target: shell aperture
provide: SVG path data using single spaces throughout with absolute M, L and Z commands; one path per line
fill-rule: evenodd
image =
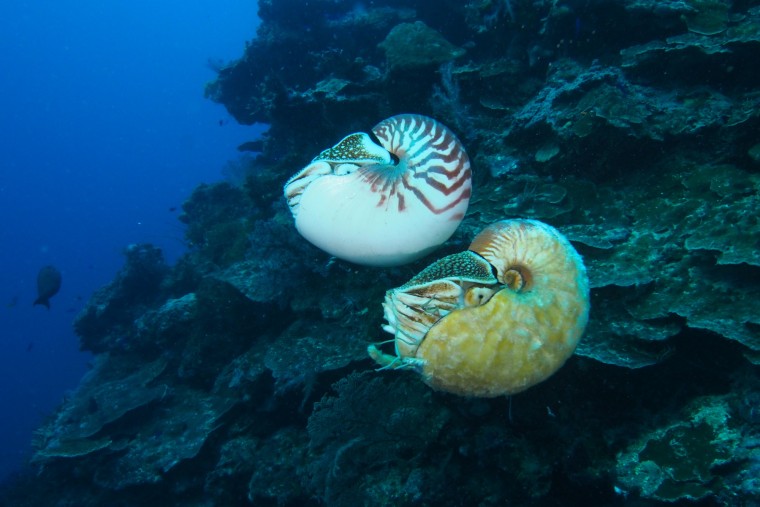
M 447 240 L 456 230 L 467 209 L 471 192 L 471 171 L 469 159 L 460 142 L 450 130 L 435 120 L 421 115 L 403 114 L 386 119 L 373 128 L 372 132 L 379 145 L 366 133 L 351 134 L 333 147 L 323 151 L 308 165 L 289 179 L 283 190 L 299 233 L 316 246 L 334 256 L 359 264 L 379 266 L 401 265 L 422 257 Z
M 424 270 L 406 284 L 387 292 L 383 306 L 387 323 L 383 328 L 395 336 L 396 355 L 384 354 L 374 346 L 369 347 L 370 356 L 382 366 L 396 368 L 411 367 L 420 372 L 424 381 L 434 388 L 462 395 L 489 397 L 520 392 L 544 380 L 556 372 L 573 353 L 588 321 L 589 303 L 589 287 L 585 268 L 580 257 L 567 240 L 555 228 L 534 220 L 507 220 L 487 226 L 473 241 L 468 252 L 487 263 L 496 277 L 473 279 L 468 272 L 444 258 Z M 442 278 L 428 277 L 424 278 L 425 291 L 421 291 L 419 280 L 425 272 L 429 274 L 444 273 Z M 461 291 L 453 299 L 452 283 Z
M 387 292 L 383 306 L 387 323 L 383 329 L 395 336 L 396 352 L 398 356 L 405 357 L 413 355 L 429 329 L 441 318 L 457 308 L 468 305 L 465 300 L 469 292 L 481 287 L 493 287 L 498 283 L 490 264 L 478 254 L 470 251 L 467 251 L 445 257 L 425 269 L 397 290 Z

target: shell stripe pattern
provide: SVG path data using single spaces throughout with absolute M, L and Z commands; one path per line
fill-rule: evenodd
M 534 220 L 515 219 L 498 222 L 481 231 L 472 242 L 468 251 L 443 258 L 427 268 L 407 283 L 386 293 L 384 311 L 387 323 L 382 329 L 395 335 L 396 355 L 384 354 L 375 344 L 368 348 L 369 355 L 382 367 L 415 369 L 426 383 L 434 388 L 461 395 L 490 397 L 517 393 L 548 378 L 572 355 L 586 327 L 589 313 L 589 281 L 581 258 L 564 236 L 551 226 Z M 472 268 L 477 264 L 460 262 L 463 258 L 484 263 L 483 268 Z
M 371 133 L 357 133 L 344 137 L 337 145 L 323 151 L 306 166 L 287 181 L 284 192 L 297 229 L 308 241 L 331 255 L 362 265 L 393 266 L 413 261 L 436 249 L 453 234 L 467 211 L 471 192 L 472 171 L 469 158 L 456 136 L 446 127 L 432 118 L 411 114 L 401 114 L 377 123 Z
M 403 212 L 406 208 L 405 198 L 412 195 L 434 214 L 441 214 L 458 206 L 464 201 L 468 201 L 471 195 L 471 167 L 469 159 L 460 142 L 450 130 L 434 119 L 418 115 L 407 114 L 393 117 L 381 122 L 373 128 L 373 133 L 384 148 L 399 158 L 400 165 L 407 169 L 393 179 L 371 167 L 362 169 L 363 177 L 371 186 L 372 191 L 380 194 L 378 206 L 384 206 L 389 198 L 396 196 L 398 210 Z M 461 220 L 464 212 L 451 215 L 450 220 Z M 405 192 L 398 189 L 400 184 Z

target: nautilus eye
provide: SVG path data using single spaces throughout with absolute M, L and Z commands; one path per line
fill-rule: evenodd
M 478 306 L 484 304 L 489 301 L 491 297 L 497 292 L 497 286 L 486 286 L 474 285 L 465 289 L 462 306 L 467 307 Z
M 507 220 L 490 225 L 475 237 L 468 252 L 461 253 L 472 263 L 451 263 L 449 256 L 430 266 L 407 284 L 387 292 L 383 306 L 387 323 L 383 329 L 395 335 L 396 355 L 383 353 L 374 345 L 369 347 L 370 356 L 382 366 L 393 368 L 411 367 L 420 372 L 425 382 L 435 388 L 463 395 L 490 397 L 519 392 L 548 378 L 572 355 L 588 321 L 589 303 L 589 287 L 585 268 L 580 257 L 567 240 L 555 228 L 534 220 Z M 450 298 L 456 291 L 450 286 L 440 291 L 443 282 L 460 288 L 459 300 Z M 425 297 L 411 297 L 410 289 Z M 430 276 L 419 278 L 426 271 Z
M 298 231 L 310 242 L 331 255 L 359 264 L 381 266 L 400 265 L 424 256 L 444 242 L 453 234 L 467 210 L 471 193 L 471 170 L 468 156 L 456 136 L 445 126 L 433 119 L 421 115 L 403 114 L 382 121 L 372 129 L 372 136 L 366 133 L 350 134 L 335 146 L 322 152 L 308 165 L 289 179 L 283 189 Z

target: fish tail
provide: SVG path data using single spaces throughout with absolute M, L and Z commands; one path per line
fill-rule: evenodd
M 39 305 L 43 305 L 44 306 L 49 310 L 50 310 L 50 304 L 48 299 L 38 298 L 34 301 L 33 306 Z

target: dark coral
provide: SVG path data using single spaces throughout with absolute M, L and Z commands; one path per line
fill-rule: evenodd
M 432 1 L 259 0 L 261 27 L 239 60 L 222 67 L 206 91 L 242 123 L 269 123 L 259 158 L 243 158 L 235 170 L 237 186 L 225 183 L 198 187 L 183 208 L 190 252 L 171 268 L 150 244 L 128 247 L 125 266 L 113 282 L 94 295 L 74 324 L 83 347 L 96 353 L 93 370 L 38 431 L 34 464 L 39 469 L 0 496 L 7 505 L 621 505 L 756 505 L 759 495 L 760 231 L 757 214 L 760 203 L 760 78 L 755 60 L 760 38 L 760 5 L 754 0 L 730 3 L 720 0 L 530 1 L 524 0 Z M 388 116 L 406 111 L 433 115 L 457 131 L 474 163 L 474 194 L 462 227 L 435 256 L 462 250 L 483 225 L 508 217 L 536 218 L 560 228 L 583 255 L 592 285 L 592 315 L 577 355 L 550 380 L 508 400 L 463 399 L 431 391 L 412 372 L 374 372 L 365 352 L 367 344 L 388 339 L 381 331 L 383 291 L 406 281 L 431 259 L 389 270 L 354 266 L 329 257 L 298 236 L 280 193 L 285 180 L 327 146 Z M 422 54 L 407 41 L 427 45 Z
M 125 250 L 126 264 L 111 283 L 94 294 L 74 322 L 74 329 L 81 339 L 81 349 L 98 353 L 108 351 L 120 342 L 127 347 L 123 339 L 128 333 L 133 322 L 156 301 L 160 301 L 159 289 L 170 268 L 165 263 L 161 250 L 147 244 L 129 245 Z

